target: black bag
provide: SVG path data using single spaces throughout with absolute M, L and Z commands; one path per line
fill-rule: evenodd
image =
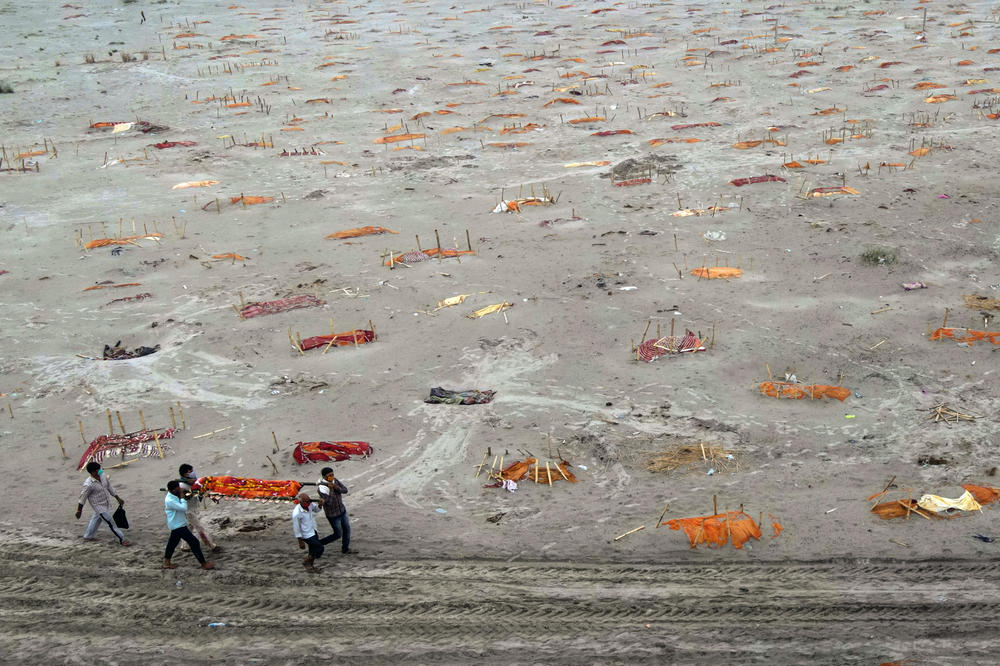
M 116 511 L 114 512 L 112 517 L 116 526 L 121 529 L 129 529 L 129 523 L 123 506 L 119 505 Z

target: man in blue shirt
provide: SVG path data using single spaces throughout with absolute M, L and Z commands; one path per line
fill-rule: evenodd
M 165 551 L 163 569 L 175 569 L 177 565 L 171 563 L 171 558 L 180 540 L 183 539 L 190 547 L 192 552 L 200 563 L 202 569 L 215 569 L 215 563 L 206 561 L 197 538 L 193 535 L 187 525 L 187 508 L 186 493 L 180 487 L 179 481 L 171 480 L 167 485 L 168 492 L 165 498 L 165 508 L 168 527 L 171 531 Z

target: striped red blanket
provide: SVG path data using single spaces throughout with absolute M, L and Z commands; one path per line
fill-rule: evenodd
M 638 348 L 639 356 L 643 361 L 650 362 L 663 355 L 690 352 L 707 351 L 702 341 L 690 331 L 683 336 L 665 336 L 658 339 L 649 339 L 642 342 Z

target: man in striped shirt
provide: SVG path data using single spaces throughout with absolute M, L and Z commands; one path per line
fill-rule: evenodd
M 84 481 L 75 518 L 80 519 L 84 503 L 89 502 L 94 512 L 83 538 L 87 541 L 96 541 L 95 535 L 102 520 L 117 538 L 122 546 L 130 546 L 131 544 L 113 522 L 110 510 L 110 498 L 114 497 L 117 501 L 119 506 L 123 506 L 124 502 L 117 494 L 110 482 L 108 475 L 104 474 L 99 463 L 92 461 L 85 467 L 90 476 Z

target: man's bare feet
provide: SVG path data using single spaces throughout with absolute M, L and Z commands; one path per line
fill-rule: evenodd
M 83 540 L 85 542 L 95 542 L 99 540 L 96 538 L 88 538 L 84 537 Z
M 121 544 L 123 547 L 127 547 L 132 545 L 132 542 L 131 542 L 126 539 L 121 542 Z
M 201 569 L 206 570 L 211 570 L 216 568 L 215 562 L 207 561 L 201 565 Z
M 162 567 L 164 569 L 176 569 L 178 565 L 171 563 L 172 562 L 168 559 L 164 559 L 164 561 Z

